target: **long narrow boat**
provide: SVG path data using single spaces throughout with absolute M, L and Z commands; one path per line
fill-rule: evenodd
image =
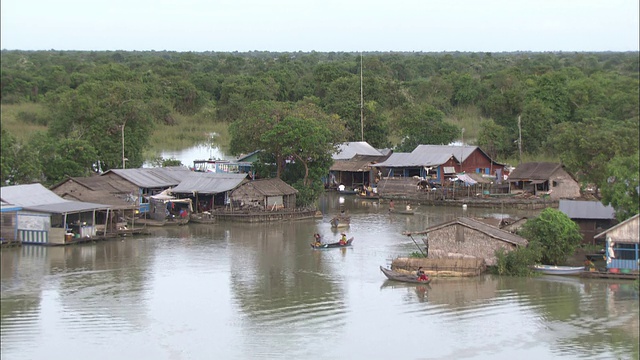
M 389 212 L 391 214 L 410 215 L 414 215 L 414 209 L 406 210 L 408 209 L 390 209 Z
M 380 269 L 387 278 L 391 280 L 410 283 L 423 284 L 429 284 L 431 281 L 431 279 L 426 280 L 419 280 L 416 275 L 410 275 L 393 271 L 394 270 L 387 269 L 380 265 Z
M 336 248 L 340 248 L 347 247 L 351 246 L 354 239 L 353 237 L 352 237 L 347 240 L 346 244 L 343 245 L 338 242 L 333 243 L 329 243 L 323 244 L 319 246 L 315 246 L 314 244 L 310 244 L 313 249 L 321 249 Z
M 575 266 L 566 266 L 544 265 L 539 265 L 539 264 L 532 267 L 534 271 L 549 275 L 580 275 L 584 270 L 584 266 L 573 267 Z

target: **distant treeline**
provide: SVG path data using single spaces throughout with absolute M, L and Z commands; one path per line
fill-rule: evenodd
M 418 144 L 447 143 L 464 136 L 497 159 L 513 158 L 519 154 L 518 138 L 521 133 L 521 152 L 558 156 L 577 174 L 588 176 L 590 164 L 582 155 L 607 163 L 615 155 L 637 149 L 639 109 L 639 56 L 637 52 L 561 53 L 476 53 L 366 52 L 362 53 L 278 52 L 222 53 L 218 52 L 32 51 L 5 51 L 1 53 L 0 101 L 3 105 L 30 102 L 46 104 L 45 114 L 21 113 L 22 120 L 41 123 L 49 128 L 49 137 L 87 141 L 107 168 L 120 165 L 120 130 L 126 128 L 128 157 L 132 167 L 142 164 L 142 149 L 148 141 L 148 133 L 158 124 L 179 125 L 178 116 L 191 116 L 202 122 L 222 122 L 230 124 L 242 118 L 252 103 L 312 103 L 329 116 L 337 116 L 346 128 L 344 139 L 357 142 L 362 139 L 361 113 L 364 117 L 364 139 L 377 148 L 391 147 L 398 151 L 410 151 Z M 592 143 L 581 147 L 579 143 L 587 140 Z

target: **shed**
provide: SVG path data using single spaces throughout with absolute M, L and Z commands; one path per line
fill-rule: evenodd
M 264 211 L 270 211 L 282 209 L 295 210 L 297 190 L 280 179 L 274 178 L 272 179 L 261 179 L 245 182 L 232 191 L 230 195 L 230 204 L 232 208 L 239 208 L 252 209 Z
M 196 206 L 195 212 L 198 213 L 211 210 L 217 206 L 225 206 L 229 201 L 230 192 L 244 182 L 248 181 L 246 173 L 220 173 L 192 172 L 187 177 L 182 180 L 180 184 L 171 190 L 171 193 L 181 198 L 191 198 Z
M 25 244 L 39 244 L 44 245 L 63 244 L 69 241 L 67 234 L 72 234 L 77 238 L 93 238 L 100 235 L 105 236 L 107 230 L 105 225 L 109 216 L 110 206 L 105 204 L 101 204 L 66 200 L 60 197 L 40 184 L 29 184 L 4 187 L 0 188 L 2 202 L 13 204 L 22 208 L 16 218 L 16 231 L 18 240 Z
M 103 173 L 101 177 L 107 178 L 113 183 L 120 183 L 124 181 L 128 183 L 124 188 L 128 190 L 131 188 L 135 189 L 135 194 L 131 194 L 138 199 L 139 211 L 145 214 L 149 208 L 148 200 L 149 196 L 158 194 L 167 189 L 177 186 L 191 172 L 189 168 L 184 166 L 176 166 L 174 167 L 138 168 L 124 169 L 112 169 Z
M 0 237 L 1 243 L 9 243 L 18 242 L 17 229 L 17 218 L 18 214 L 22 209 L 21 207 L 2 201 L 0 204 Z
M 330 175 L 333 183 L 338 185 L 342 184 L 349 188 L 363 187 L 378 182 L 380 178 L 377 173 L 375 165 L 378 162 L 384 160 L 387 156 L 355 155 L 353 158 L 345 160 L 335 160 L 333 164 L 330 168 Z
M 590 201 L 568 200 L 559 200 L 559 210 L 565 214 L 579 226 L 581 234 L 583 238 L 583 243 L 588 244 L 595 245 L 595 235 L 609 228 L 617 223 L 615 216 L 615 211 L 611 205 L 604 206 L 600 201 Z
M 580 197 L 580 186 L 573 176 L 566 171 L 563 165 L 559 163 L 541 162 L 531 162 L 518 165 L 510 174 L 508 180 L 510 188 L 510 192 L 528 192 L 537 195 L 547 195 L 554 199 L 570 199 Z
M 425 235 L 423 241 L 427 249 L 428 258 L 468 257 L 483 258 L 488 266 L 495 265 L 497 260 L 495 254 L 497 250 L 511 251 L 520 246 L 526 246 L 529 242 L 520 236 L 468 217 L 460 217 L 456 219 L 442 224 L 436 225 L 419 232 L 405 233 L 409 235 Z
M 605 238 L 606 248 L 607 269 L 625 269 L 637 272 L 639 269 L 640 255 L 639 257 L 640 241 L 640 215 L 636 215 L 596 235 L 596 239 Z

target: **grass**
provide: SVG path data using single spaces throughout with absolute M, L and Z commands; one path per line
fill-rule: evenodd
M 222 149 L 227 149 L 229 144 L 228 124 L 216 122 L 199 114 L 192 116 L 186 116 L 175 113 L 171 115 L 177 120 L 177 125 L 157 125 L 150 137 L 150 145 L 147 158 L 163 150 L 179 150 L 210 142 L 212 138 L 211 134 L 216 134 L 213 140 L 216 145 Z M 4 104 L 0 105 L 1 115 L 1 127 L 22 142 L 27 142 L 34 133 L 47 130 L 46 121 L 49 112 L 44 105 L 36 103 L 20 103 L 18 104 Z
M 18 140 L 22 142 L 27 142 L 34 133 L 41 131 L 47 131 L 47 126 L 43 124 L 47 116 L 48 112 L 45 106 L 37 103 L 29 103 L 11 104 L 4 104 L 0 105 L 0 122 L 2 129 L 7 131 Z
M 460 133 L 460 140 L 464 135 L 465 143 L 474 143 L 478 137 L 482 124 L 486 119 L 482 117 L 479 107 L 473 106 L 467 106 L 465 107 L 455 107 L 450 114 L 445 117 L 445 121 L 449 123 L 465 129 L 464 134 Z

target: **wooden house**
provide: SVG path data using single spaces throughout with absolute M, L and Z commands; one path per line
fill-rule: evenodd
M 460 173 L 476 173 L 492 179 L 497 183 L 501 182 L 505 165 L 492 160 L 482 149 L 476 146 L 434 145 L 420 145 L 410 153 L 393 153 L 384 161 L 377 164 L 384 177 L 416 177 L 441 183 L 454 178 Z
M 73 201 L 67 200 L 60 197 L 40 184 L 21 185 L 9 186 L 0 188 L 2 202 L 13 204 L 21 208 L 16 217 L 16 232 L 18 240 L 24 244 L 59 245 L 71 242 L 75 239 L 91 239 L 106 236 L 106 225 L 110 210 L 110 205 Z
M 17 232 L 17 220 L 18 214 L 22 209 L 21 207 L 2 201 L 0 204 L 0 244 L 6 244 L 19 243 Z
M 579 226 L 580 232 L 583 238 L 583 244 L 587 244 L 596 245 L 595 236 L 605 230 L 617 223 L 615 216 L 615 210 L 610 205 L 604 206 L 600 201 L 589 201 L 567 200 L 559 200 L 559 210 L 565 214 Z
M 284 209 L 293 210 L 296 206 L 296 196 L 299 191 L 280 179 L 274 178 L 272 179 L 261 179 L 245 182 L 241 184 L 230 193 L 230 206 L 234 208 L 264 211 L 271 211 Z
M 107 171 L 100 175 L 114 184 L 120 184 L 123 182 L 128 183 L 122 187 L 131 191 L 131 197 L 136 199 L 139 212 L 143 214 L 149 212 L 149 196 L 158 194 L 165 190 L 176 186 L 187 176 L 192 173 L 188 167 L 180 166 L 174 167 L 138 168 L 124 169 L 112 169 Z
M 526 246 L 528 241 L 522 237 L 474 219 L 465 217 L 461 217 L 451 221 L 430 227 L 423 231 L 410 233 L 406 235 L 424 235 L 423 241 L 427 249 L 428 258 L 483 258 L 488 266 L 495 265 L 497 260 L 495 254 L 497 250 L 502 249 L 507 252 L 514 250 L 519 246 Z
M 511 193 L 522 193 L 524 192 L 540 196 L 548 195 L 551 199 L 574 199 L 580 197 L 580 186 L 576 180 L 566 171 L 563 165 L 559 163 L 541 162 L 522 163 L 514 169 L 509 176 L 508 181 Z
M 596 239 L 604 238 L 606 251 L 605 253 L 608 270 L 618 269 L 622 272 L 632 271 L 637 273 L 639 269 L 640 257 L 640 216 L 638 214 L 596 235 Z
M 212 210 L 217 207 L 224 207 L 230 203 L 230 197 L 231 191 L 247 180 L 247 173 L 212 173 L 192 172 L 181 181 L 179 185 L 171 189 L 171 193 L 180 198 L 189 198 L 193 201 L 195 213 L 199 213 Z
M 330 168 L 329 177 L 325 183 L 326 187 L 330 187 L 334 188 L 341 184 L 348 189 L 353 189 L 370 185 L 374 186 L 376 182 L 376 178 L 380 178 L 375 164 L 389 157 L 365 142 L 349 142 L 338 145 L 338 149 L 332 157 L 334 162 Z

